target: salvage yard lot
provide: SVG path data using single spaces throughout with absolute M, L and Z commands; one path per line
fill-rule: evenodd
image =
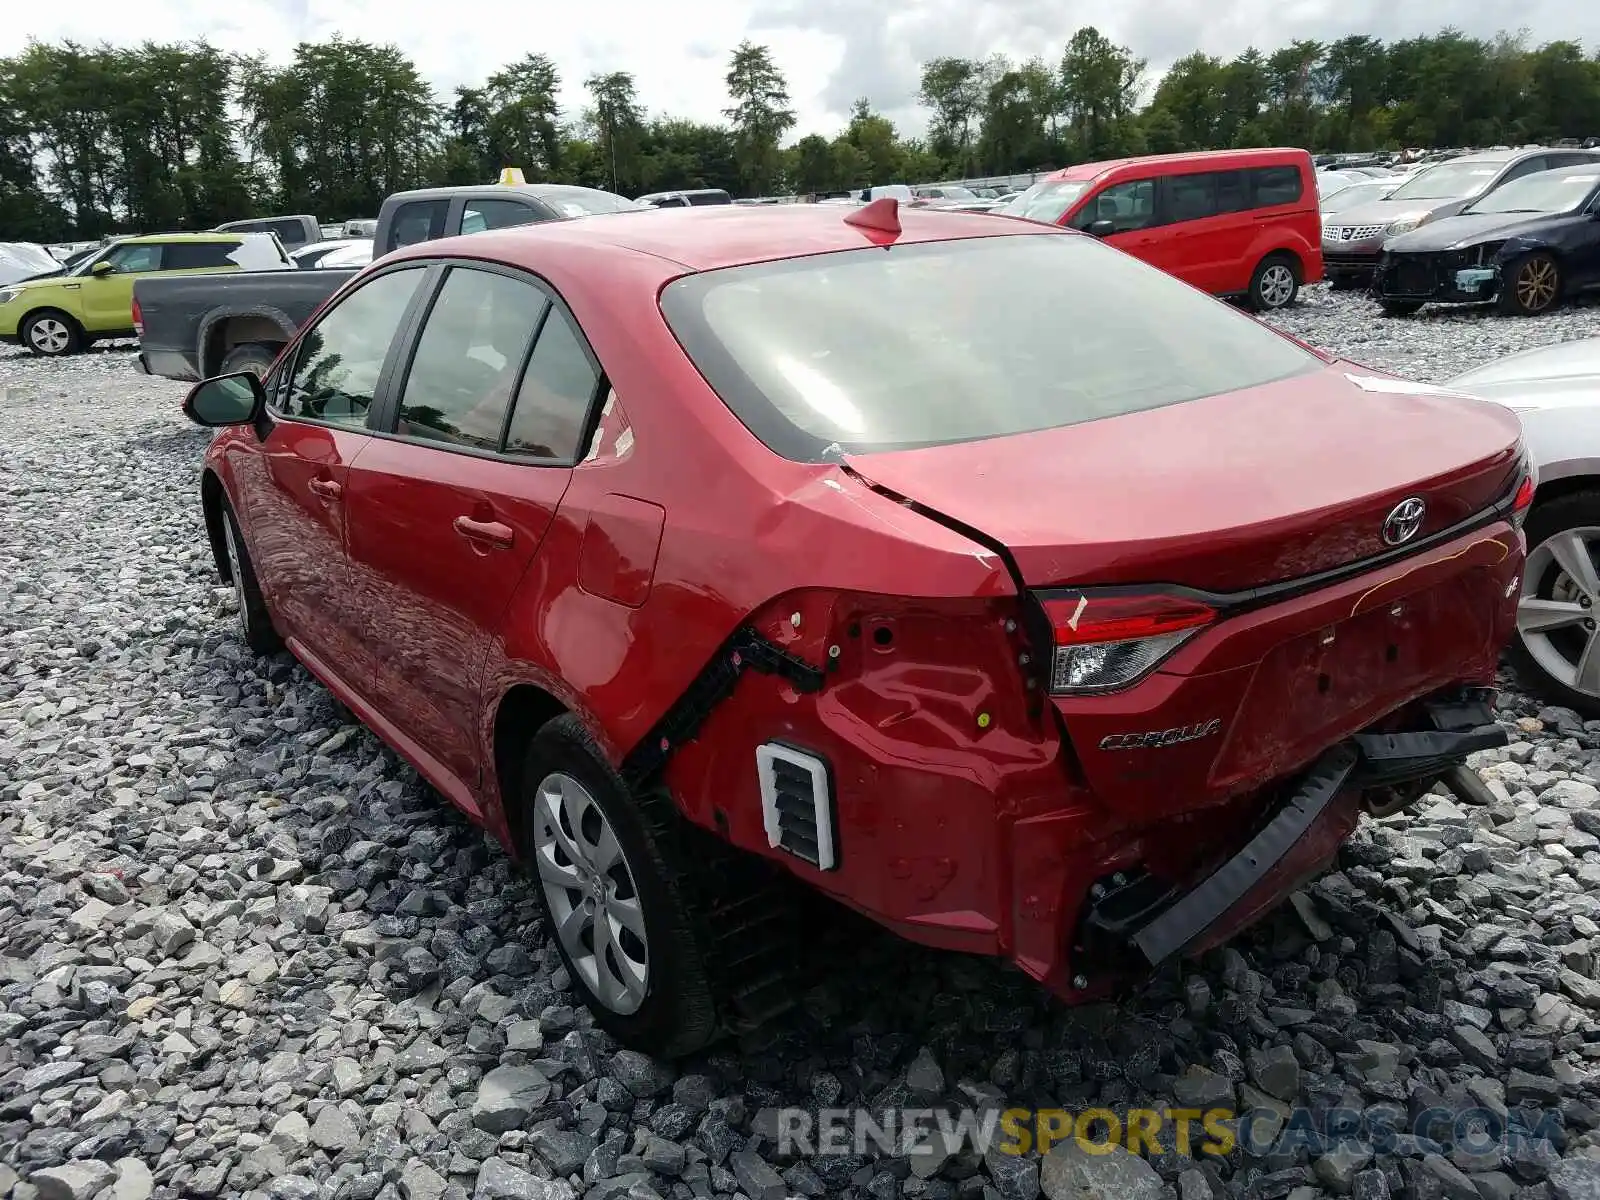
M 262 664 L 242 648 L 204 546 L 194 488 L 205 435 L 177 412 L 182 386 L 134 374 L 126 346 L 53 362 L 0 352 L 0 1192 L 38 1172 L 50 1196 L 90 1196 L 120 1174 L 118 1198 L 255 1194 L 284 1200 L 494 1198 L 840 1195 L 1033 1199 L 1038 1161 L 1004 1156 L 783 1158 L 764 1108 L 1000 1102 L 1036 1107 L 1321 1105 L 1470 1108 L 1528 1103 L 1562 1110 L 1566 1145 L 1524 1141 L 1507 1159 L 1415 1142 L 1375 1158 L 1191 1159 L 1173 1152 L 1124 1168 L 1119 1195 L 1157 1198 L 1163 1179 L 1187 1199 L 1352 1190 L 1352 1176 L 1372 1171 L 1357 1194 L 1432 1197 L 1474 1188 L 1484 1195 L 1596 1195 L 1600 1161 L 1554 1163 L 1600 1141 L 1599 1043 L 1585 1040 L 1600 1025 L 1600 726 L 1523 699 L 1508 678 L 1501 713 L 1517 732 L 1484 770 L 1501 801 L 1485 809 L 1434 796 L 1409 817 L 1368 823 L 1308 899 L 1202 964 L 1162 976 L 1121 1007 L 1064 1010 L 1026 979 L 983 962 L 938 955 L 863 929 L 840 976 L 820 978 L 800 1013 L 744 1042 L 672 1068 L 615 1048 L 574 1001 L 530 887 L 498 852 L 286 657 Z M 1420 380 L 1438 381 L 1512 351 L 1600 332 L 1600 307 L 1582 305 L 1534 320 L 1449 311 L 1385 321 L 1367 300 L 1317 287 L 1272 323 L 1314 345 Z

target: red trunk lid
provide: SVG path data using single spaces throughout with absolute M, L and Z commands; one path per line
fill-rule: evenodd
M 1432 393 L 1345 362 L 1316 374 L 1213 397 L 1052 430 L 921 449 L 849 456 L 850 464 L 863 478 L 1003 542 L 1030 587 L 1156 582 L 1226 592 L 1302 577 L 1382 554 L 1384 520 L 1400 501 L 1417 495 L 1428 507 L 1415 541 L 1456 524 L 1491 505 L 1513 486 L 1518 468 L 1519 421 L 1504 407 L 1441 391 Z

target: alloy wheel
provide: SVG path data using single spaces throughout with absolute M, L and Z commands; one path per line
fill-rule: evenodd
M 1515 286 L 1518 299 L 1524 309 L 1530 312 L 1540 312 L 1550 305 L 1555 297 L 1558 283 L 1556 265 L 1547 258 L 1539 257 L 1527 261 L 1517 275 Z
M 237 545 L 233 519 L 224 513 L 223 517 L 225 545 L 242 634 L 248 639 L 250 632 L 249 606 L 246 594 L 240 556 Z
M 71 334 L 66 324 L 57 318 L 49 317 L 42 317 L 33 322 L 28 332 L 30 342 L 34 348 L 45 354 L 60 354 L 66 349 L 70 341 Z
M 537 788 L 533 825 L 534 861 L 557 937 L 590 993 L 609 1011 L 622 1015 L 636 1012 L 645 1000 L 649 981 L 648 943 L 640 899 L 627 858 L 610 823 L 582 782 L 558 771 L 547 776 Z
M 1600 572 L 1596 566 L 1595 551 L 1600 548 L 1600 527 L 1581 527 L 1560 531 L 1529 550 L 1517 618 L 1518 635 L 1539 668 L 1556 681 L 1586 695 L 1600 698 L 1600 627 L 1596 627 L 1600 603 Z
M 1267 267 L 1262 273 L 1258 290 L 1261 301 L 1267 307 L 1273 309 L 1280 308 L 1287 304 L 1295 289 L 1295 282 L 1293 274 L 1289 267 L 1279 262 Z

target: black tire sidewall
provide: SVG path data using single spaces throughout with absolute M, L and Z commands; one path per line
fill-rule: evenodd
M 1529 551 L 1563 530 L 1589 525 L 1600 526 L 1600 491 L 1568 494 L 1536 506 L 1530 513 L 1524 529 Z M 1525 688 L 1551 703 L 1573 709 L 1589 719 L 1600 719 L 1600 698 L 1590 697 L 1550 677 L 1538 664 L 1524 645 L 1520 633 L 1515 633 L 1507 649 L 1507 656 Z
M 531 818 L 523 822 L 521 851 L 531 875 L 549 926 L 549 935 L 570 975 L 575 993 L 588 1005 L 598 1025 L 627 1045 L 665 1057 L 677 1057 L 701 1048 L 717 1030 L 715 1008 L 705 966 L 703 937 L 697 936 L 695 907 L 685 875 L 693 865 L 680 862 L 680 852 L 657 814 L 647 814 L 603 756 L 581 721 L 569 714 L 546 723 L 531 741 L 523 766 L 521 803 L 530 815 L 540 783 L 551 773 L 564 772 L 581 782 L 611 825 L 626 858 L 641 905 L 648 946 L 647 998 L 631 1015 L 611 1012 L 592 996 L 558 935 L 535 865 Z M 670 803 L 663 797 L 655 797 L 654 804 Z
M 1287 254 L 1273 253 L 1264 258 L 1258 265 L 1252 275 L 1249 286 L 1248 297 L 1251 307 L 1258 312 L 1271 312 L 1282 311 L 1292 306 L 1297 298 L 1300 288 L 1300 273 L 1295 263 Z M 1282 305 L 1272 306 L 1265 303 L 1261 295 L 1261 288 L 1267 271 L 1272 267 L 1279 265 L 1287 267 L 1294 281 L 1294 287 L 1288 299 Z
M 1503 283 L 1499 294 L 1499 308 L 1508 315 L 1535 316 L 1545 315 L 1558 309 L 1562 304 L 1564 278 L 1560 261 L 1553 255 L 1543 251 L 1535 251 L 1520 256 L 1511 263 L 1508 269 L 1502 272 Z M 1537 311 L 1525 308 L 1518 297 L 1515 286 L 1516 278 L 1530 261 L 1540 257 L 1549 259 L 1556 272 L 1556 289 L 1550 303 Z
M 81 351 L 85 344 L 85 338 L 80 326 L 69 314 L 57 310 L 43 309 L 27 315 L 18 331 L 24 344 L 31 354 L 41 357 L 64 357 Z M 69 338 L 65 348 L 58 352 L 49 352 L 38 349 L 34 344 L 30 335 L 33 324 L 44 319 L 54 319 L 62 321 L 68 330 Z
M 220 501 L 221 518 L 231 531 L 242 577 L 239 583 L 240 603 L 248 606 L 248 628 L 240 628 L 241 637 L 253 652 L 259 655 L 271 655 L 282 648 L 282 640 L 276 631 L 267 608 L 240 525 L 230 502 L 224 496 Z

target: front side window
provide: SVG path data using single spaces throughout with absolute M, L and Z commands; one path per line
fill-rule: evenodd
M 475 450 L 498 451 L 506 415 L 526 353 L 548 300 L 532 283 L 494 273 L 457 267 L 450 270 L 424 324 L 401 397 L 396 434 Z
M 545 220 L 545 214 L 530 205 L 506 200 L 485 199 L 467 201 L 463 212 L 461 233 L 466 234 L 488 230 L 513 227 Z
M 822 461 L 833 448 L 862 453 L 997 437 L 1077 424 L 1238 391 L 1322 369 L 1322 360 L 1251 318 L 1094 239 L 1039 233 L 856 250 L 703 272 L 678 279 L 662 292 L 663 314 L 698 369 L 735 415 L 774 451 L 800 461 Z
M 118 274 L 128 274 L 152 272 L 162 270 L 162 245 L 150 243 L 130 243 L 118 246 L 107 255 L 105 260 L 111 264 L 114 272 Z
M 443 199 L 406 202 L 399 205 L 394 212 L 385 250 L 386 251 L 444 237 L 449 202 Z
M 416 266 L 381 274 L 339 300 L 304 337 L 296 351 L 296 366 L 286 388 L 283 410 L 287 416 L 306 418 L 354 428 L 364 428 L 389 349 L 426 268 Z
M 517 395 L 506 443 L 507 452 L 569 462 L 577 459 L 584 428 L 599 381 L 599 373 L 589 358 L 573 324 L 562 309 L 552 308 L 544 324 Z
M 1111 221 L 1115 233 L 1129 232 L 1154 225 L 1156 208 L 1155 200 L 1156 186 L 1154 180 L 1136 180 L 1109 186 L 1085 204 L 1072 221 L 1073 228 L 1086 229 L 1100 221 Z

